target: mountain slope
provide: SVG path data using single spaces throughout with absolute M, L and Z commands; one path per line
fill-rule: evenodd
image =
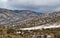
M 52 12 L 54 13 L 49 13 L 45 15 L 37 17 L 27 19 L 22 21 L 18 21 L 17 24 L 18 22 L 17 27 L 19 26 L 21 28 L 27 28 L 32 27 L 39 26 L 47 24 L 51 24 L 58 23 L 59 25 L 60 21 L 60 12 Z
M 56 28 L 60 28 L 60 24 L 54 23 L 55 24 L 50 25 L 52 24 L 49 24 L 38 26 L 26 28 L 20 28 L 20 30 L 40 30 L 47 29 Z M 47 27 L 47 25 L 48 25 L 48 26 Z
M 17 21 L 21 21 L 27 19 L 35 17 L 38 17 L 39 15 L 34 13 L 37 13 L 29 10 L 12 10 L 0 8 L 0 25 L 3 24 L 1 25 L 6 24 L 8 24 L 13 22 L 13 23 Z M 41 12 L 41 14 L 42 14 L 42 13 Z
M 13 22 L 18 20 L 22 17 L 20 17 L 16 14 L 15 13 L 10 11 L 6 9 L 1 9 L 0 7 L 0 24 L 5 24 Z
M 15 10 L 12 12 L 14 12 L 18 13 L 21 17 L 28 18 L 36 17 L 41 15 L 45 13 L 40 13 L 28 10 Z
M 1 9 L 0 7 L 0 26 L 1 24 L 5 24 L 10 25 L 8 24 L 13 23 L 13 24 L 9 26 L 11 26 L 15 25 L 17 29 L 18 28 L 27 28 L 32 27 L 39 26 L 43 25 L 48 24 L 60 23 L 60 10 L 59 12 L 55 12 L 46 14 L 41 14 L 40 16 L 35 13 L 31 11 L 25 11 L 27 10 L 19 11 L 19 13 L 17 13 L 12 10 L 13 11 L 6 9 Z

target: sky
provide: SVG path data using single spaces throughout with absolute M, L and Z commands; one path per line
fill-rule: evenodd
M 15 10 L 30 10 L 39 12 L 48 13 L 49 12 L 60 11 L 60 0 L 0 0 L 0 8 L 3 8 Z

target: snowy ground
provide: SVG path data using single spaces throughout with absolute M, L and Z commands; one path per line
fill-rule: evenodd
M 20 30 L 35 30 L 40 29 L 41 31 L 44 27 L 44 29 L 51 28 L 59 28 L 60 26 L 60 24 L 52 24 L 54 25 L 46 24 L 48 25 L 43 25 L 34 27 L 24 28 L 20 28 Z

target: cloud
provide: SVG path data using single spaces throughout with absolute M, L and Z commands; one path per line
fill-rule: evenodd
M 16 4 L 22 4 L 25 5 L 23 4 L 28 5 L 38 5 L 38 6 L 42 5 L 46 5 L 51 6 L 58 5 L 60 2 L 59 3 L 60 0 L 11 0 L 13 1 L 9 1 L 11 5 L 12 3 L 14 6 L 14 2 Z
M 58 7 L 54 10 L 56 11 L 60 11 L 60 7 Z
M 7 5 L 8 0 L 0 0 L 0 8 L 6 8 L 8 4 Z
M 60 0 L 0 0 L 0 7 L 3 8 L 13 9 L 24 10 L 33 10 L 41 12 L 47 12 L 54 11 L 56 8 L 56 11 L 59 6 L 60 8 Z M 59 8 L 58 10 L 60 10 Z

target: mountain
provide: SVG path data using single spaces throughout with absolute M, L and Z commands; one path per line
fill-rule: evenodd
M 34 13 L 38 15 L 44 14 L 44 13 L 32 11 L 30 10 L 13 10 L 14 12 L 19 13 L 30 13 L 28 12 L 33 13 Z
M 1 9 L 0 7 L 0 25 L 3 24 L 5 24 L 13 22 L 21 19 L 23 17 L 19 17 L 18 14 L 15 13 L 10 11 L 7 9 Z
M 5 24 L 8 24 L 13 22 L 13 23 L 17 21 L 21 21 L 29 18 L 38 17 L 40 15 L 35 14 L 35 12 L 28 10 L 12 10 L 1 8 L 0 9 L 0 25 L 3 24 L 1 25 Z
M 39 16 L 43 14 L 45 13 L 42 13 L 38 12 L 40 13 L 29 10 L 14 10 L 13 12 L 17 13 L 21 16 L 25 18 L 29 18 Z
M 47 24 L 47 26 L 52 25 L 53 27 L 53 24 L 60 24 L 60 10 L 59 12 L 55 12 L 46 14 L 38 17 L 30 18 L 22 21 L 18 21 L 17 23 L 17 27 L 22 28 L 26 28 L 38 26 L 45 25 Z
M 17 10 L 13 11 L 14 10 L 2 9 L 0 7 L 0 25 L 2 25 L 7 24 L 8 26 L 12 26 L 15 25 L 17 29 L 18 28 L 25 28 L 38 26 L 49 24 L 59 23 L 58 24 L 60 23 L 60 11 L 49 13 L 45 14 L 41 13 L 38 15 L 38 13 L 33 11 L 27 10 L 19 10 L 21 11 Z M 10 24 L 11 24 L 12 25 L 10 25 Z

